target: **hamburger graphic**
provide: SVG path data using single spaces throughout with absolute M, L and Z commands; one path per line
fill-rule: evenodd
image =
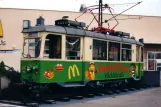
M 52 79 L 54 76 L 54 72 L 51 71 L 51 70 L 47 70 L 44 72 L 44 76 L 49 79 Z
M 58 64 L 54 67 L 54 71 L 57 72 L 62 72 L 64 68 L 63 68 L 62 64 Z

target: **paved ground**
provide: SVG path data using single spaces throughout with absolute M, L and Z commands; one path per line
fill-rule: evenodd
M 161 107 L 161 87 L 157 88 L 154 88 L 143 90 L 132 92 L 125 93 L 121 94 L 117 94 L 108 96 L 108 95 L 101 97 L 90 98 L 86 98 L 83 100 L 74 100 L 68 103 L 57 102 L 57 104 L 51 105 L 42 105 L 39 107 Z
M 40 105 L 40 107 L 161 107 L 161 87 L 157 88 L 153 88 L 141 90 L 133 92 L 128 92 L 120 94 L 108 95 L 103 96 L 101 97 L 89 98 L 85 98 L 82 100 L 73 100 L 73 99 L 69 102 L 57 102 L 57 103 L 52 105 L 46 104 Z M 10 106 L 6 104 L 0 104 L 0 107 L 19 107 L 17 106 Z
M 12 105 L 8 104 L 4 104 L 0 103 L 0 107 L 24 107 L 22 106 Z

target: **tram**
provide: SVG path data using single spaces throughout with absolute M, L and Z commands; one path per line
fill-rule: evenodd
M 63 16 L 62 19 L 55 20 L 55 25 L 44 25 L 44 18 L 40 16 L 37 20 L 36 26 L 30 26 L 30 20 L 24 20 L 23 23 L 23 31 L 22 31 L 24 39 L 23 47 L 23 51 L 21 61 L 21 80 L 24 82 L 28 82 L 38 84 L 57 84 L 63 87 L 73 87 L 91 85 L 105 84 L 109 82 L 119 81 L 118 83 L 120 84 L 120 80 L 125 81 L 131 80 L 138 81 L 142 79 L 143 73 L 143 48 L 144 46 L 143 39 L 136 40 L 135 37 L 130 37 L 130 33 L 119 31 L 115 31 L 114 29 L 118 24 L 117 18 L 115 17 L 119 15 L 113 15 L 111 8 L 108 4 L 103 5 L 102 0 L 99 0 L 99 5 L 91 6 L 85 9 L 82 14 L 75 19 L 75 21 L 69 19 L 68 16 Z M 87 27 L 85 22 L 80 22 L 76 20 L 86 12 L 90 12 L 94 17 L 90 24 L 95 20 L 98 24 L 98 27 L 88 30 L 89 24 Z M 109 23 L 110 19 L 114 19 L 117 23 L 113 28 L 109 28 L 103 27 L 103 23 Z M 113 17 L 103 22 L 103 12 L 107 8 Z M 99 9 L 98 20 L 93 12 L 94 9 Z M 129 9 L 141 3 L 139 2 L 131 7 Z
M 26 20 L 24 22 L 24 27 L 23 31 L 22 31 L 24 35 L 23 52 L 21 60 L 21 77 L 22 81 L 27 82 L 31 82 L 39 84 L 47 83 L 54 84 L 58 84 L 62 86 L 84 86 L 90 82 L 98 83 L 112 80 L 126 80 L 128 79 L 141 80 L 143 73 L 143 39 L 136 40 L 127 33 L 118 31 L 110 34 L 107 34 L 89 31 L 84 29 L 85 23 L 72 21 L 68 19 L 64 19 L 56 20 L 54 25 L 44 25 L 44 20 L 41 16 L 37 22 L 37 26 L 29 26 L 30 21 Z
M 55 25 L 45 25 L 45 20 L 41 16 L 37 19 L 35 27 L 30 25 L 31 21 L 29 20 L 24 20 L 22 34 L 23 32 L 23 50 L 21 60 L 21 66 L 20 75 L 16 73 L 13 77 L 18 78 L 18 80 L 11 83 L 8 89 L 2 91 L 1 98 L 6 99 L 19 100 L 25 104 L 29 102 L 41 102 L 54 103 L 53 99 L 56 100 L 62 100 L 68 101 L 76 96 L 78 98 L 82 98 L 86 96 L 90 97 L 96 95 L 103 95 L 101 93 L 108 93 L 123 91 L 130 89 L 131 90 L 140 89 L 144 84 L 142 84 L 143 70 L 143 59 L 144 41 L 141 37 L 138 41 L 132 36 L 128 33 L 120 31 L 115 31 L 114 29 L 118 24 L 116 17 L 117 15 L 112 14 L 109 5 L 105 4 L 105 5 L 102 4 L 102 0 L 99 0 L 99 7 L 96 5 L 86 8 L 84 12 L 79 16 L 77 18 L 81 16 L 88 11 L 93 15 L 93 19 L 90 24 L 95 20 L 98 24 L 98 27 L 89 30 L 89 24 L 87 27 L 85 22 L 80 22 L 75 19 L 75 21 L 71 20 L 66 16 L 64 16 L 60 19 L 55 20 Z M 107 23 L 113 18 L 117 23 L 113 28 L 109 28 L 103 27 L 103 23 Z M 103 10 L 108 9 L 112 15 L 111 19 L 103 21 Z M 98 16 L 91 11 L 99 8 L 99 16 L 97 20 L 96 16 Z M 19 81 L 19 75 L 22 79 Z M 141 2 L 135 5 L 129 8 L 131 8 L 135 6 Z

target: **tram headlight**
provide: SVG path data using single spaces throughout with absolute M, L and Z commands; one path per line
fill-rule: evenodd
M 27 65 L 26 68 L 26 72 L 37 72 L 38 70 L 38 66 L 36 65 Z
M 33 70 L 37 70 L 38 69 L 37 65 L 36 65 L 32 67 Z
M 37 69 L 36 68 L 36 66 L 33 66 L 33 70 Z

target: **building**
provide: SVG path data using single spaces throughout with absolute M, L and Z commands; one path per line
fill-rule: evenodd
M 21 34 L 22 28 L 23 20 L 29 20 L 31 21 L 31 25 L 35 25 L 36 23 L 36 19 L 40 16 L 42 16 L 45 20 L 45 24 L 48 25 L 53 25 L 55 24 L 55 20 L 60 19 L 64 16 L 69 16 L 69 19 L 73 20 L 81 14 L 80 12 L 59 11 L 47 10 L 40 10 L 20 9 L 4 8 L 0 8 L 0 20 L 2 27 L 3 32 L 3 36 L 0 31 L 0 53 L 0 61 L 2 60 L 9 66 L 13 66 L 16 70 L 20 70 L 20 63 L 21 51 L 23 47 L 23 37 L 22 32 Z M 115 29 L 115 30 L 122 31 L 130 33 L 131 36 L 135 36 L 136 39 L 144 38 L 145 45 L 144 54 L 144 66 L 145 64 L 144 70 L 153 70 L 155 71 L 156 69 L 160 70 L 161 68 L 161 30 L 160 32 L 161 24 L 161 17 L 155 16 L 147 16 L 127 15 L 121 15 L 117 17 L 119 24 Z M 86 14 L 79 18 L 78 21 L 86 22 L 88 25 L 93 18 L 93 17 L 90 13 L 86 13 Z M 104 14 L 104 17 L 103 15 L 104 20 L 109 18 L 112 16 L 108 14 Z M 112 26 L 117 23 L 113 20 L 109 22 L 111 27 Z M 93 22 L 95 23 L 92 23 L 91 27 L 97 26 L 97 22 Z

